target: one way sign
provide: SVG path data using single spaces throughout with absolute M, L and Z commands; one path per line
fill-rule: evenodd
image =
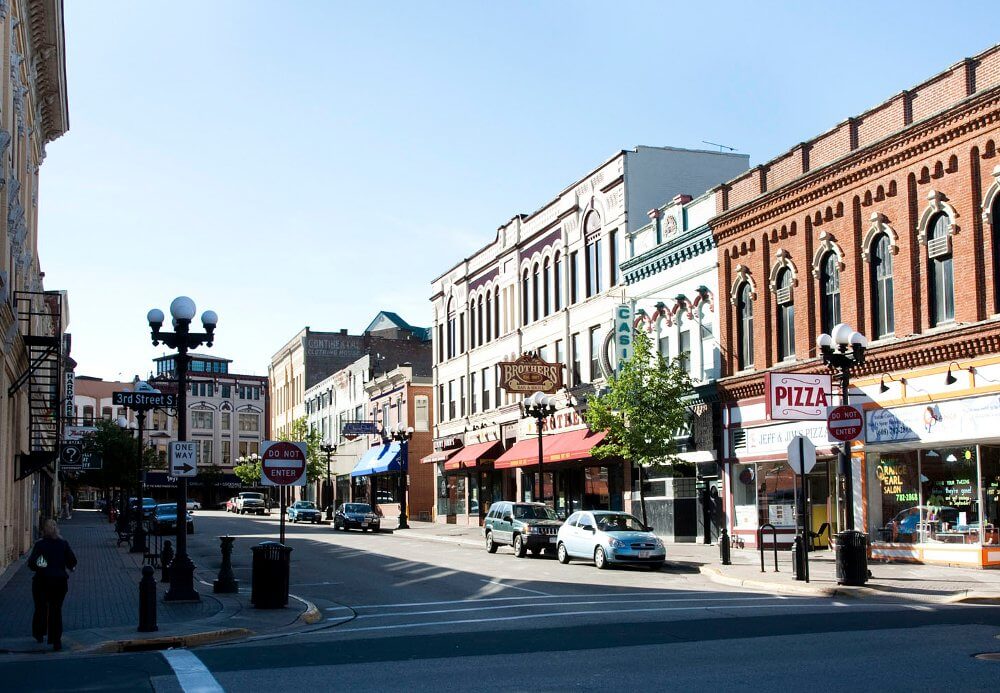
M 170 475 L 176 477 L 195 477 L 197 472 L 196 463 L 196 442 L 190 442 L 178 441 L 169 443 Z

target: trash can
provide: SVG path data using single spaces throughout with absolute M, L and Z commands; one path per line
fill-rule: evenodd
M 856 531 L 845 531 L 837 534 L 836 539 L 837 554 L 836 559 L 836 576 L 838 584 L 853 586 L 864 585 L 868 579 L 867 556 L 868 538 L 864 533 Z
M 268 541 L 251 547 L 252 557 L 251 602 L 258 609 L 281 608 L 287 607 L 289 590 L 290 556 L 292 549 L 278 542 Z

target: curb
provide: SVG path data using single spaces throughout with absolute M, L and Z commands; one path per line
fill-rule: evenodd
M 318 622 L 322 619 L 322 614 L 315 604 L 303 598 L 293 594 L 289 594 L 289 597 L 294 599 L 305 605 L 305 610 L 296 618 L 309 626 Z
M 116 653 L 158 650 L 182 647 L 190 647 L 250 636 L 254 632 L 244 628 L 228 628 L 183 635 L 148 638 L 139 638 L 108 641 L 79 651 L 86 653 Z

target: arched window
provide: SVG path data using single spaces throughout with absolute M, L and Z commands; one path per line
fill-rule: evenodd
M 501 312 L 500 291 L 498 286 L 494 290 L 494 334 L 496 338 L 499 338 L 501 334 L 501 321 L 500 316 Z M 511 297 L 508 293 L 508 303 Z
M 942 212 L 935 216 L 929 223 L 930 231 L 927 244 L 930 261 L 930 322 L 932 327 L 954 320 L 954 298 L 953 259 L 950 246 L 948 215 Z
M 890 237 L 883 232 L 873 241 L 871 256 L 871 274 L 873 325 L 873 332 L 878 339 L 894 334 L 894 300 L 893 277 L 893 264 Z
M 754 363 L 753 330 L 753 313 L 752 292 L 749 282 L 744 282 L 737 294 L 737 354 L 739 370 L 745 370 L 753 367 Z
M 489 343 L 492 339 L 492 292 L 487 290 L 485 300 L 485 343 Z
M 586 217 L 584 225 L 586 260 L 586 298 L 602 293 L 602 260 L 600 232 L 602 228 L 601 216 L 595 210 Z
M 543 315 L 548 316 L 551 311 L 551 290 L 550 286 L 551 280 L 550 261 L 547 257 L 543 262 L 542 276 L 543 298 L 542 302 L 543 306 Z
M 476 322 L 475 318 L 476 314 L 476 304 L 475 299 L 471 299 L 468 306 L 469 324 L 469 340 L 470 348 L 475 348 L 476 342 Z
M 455 356 L 456 340 L 456 317 L 454 304 L 454 300 L 449 300 L 447 311 L 447 358 L 452 358 Z
M 996 295 L 995 302 L 997 306 L 1000 306 L 1000 195 L 997 195 L 992 207 L 990 220 L 991 219 L 993 234 L 993 247 L 994 279 L 994 291 Z
M 824 257 L 821 263 L 820 270 L 821 328 L 823 333 L 830 334 L 834 326 L 841 321 L 840 296 L 839 258 L 835 252 L 829 251 Z
M 776 279 L 777 315 L 778 357 L 784 359 L 794 356 L 795 351 L 794 316 L 794 307 L 792 291 L 792 270 L 786 267 L 779 271 Z
M 483 308 L 484 308 L 482 295 L 480 295 L 477 300 L 476 331 L 476 341 L 473 346 L 484 344 Z
M 553 285 L 552 289 L 553 301 L 553 310 L 557 311 L 561 310 L 562 263 L 561 254 L 556 252 L 553 265 Z
M 532 296 L 532 314 L 533 320 L 538 320 L 541 315 L 539 307 L 541 289 L 540 282 L 540 271 L 539 264 L 535 262 L 532 272 L 533 287 Z
M 529 309 L 530 283 L 529 272 L 527 268 L 523 271 L 522 280 L 522 325 L 526 325 L 530 322 Z

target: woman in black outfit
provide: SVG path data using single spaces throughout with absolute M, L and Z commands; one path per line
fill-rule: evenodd
M 34 611 L 32 626 L 32 633 L 38 643 L 42 643 L 47 632 L 49 642 L 56 651 L 61 650 L 62 620 L 61 609 L 68 587 L 68 571 L 74 571 L 78 561 L 68 543 L 60 536 L 56 522 L 49 518 L 43 525 L 43 537 L 36 542 L 28 559 L 28 567 L 35 573 L 32 584 Z

